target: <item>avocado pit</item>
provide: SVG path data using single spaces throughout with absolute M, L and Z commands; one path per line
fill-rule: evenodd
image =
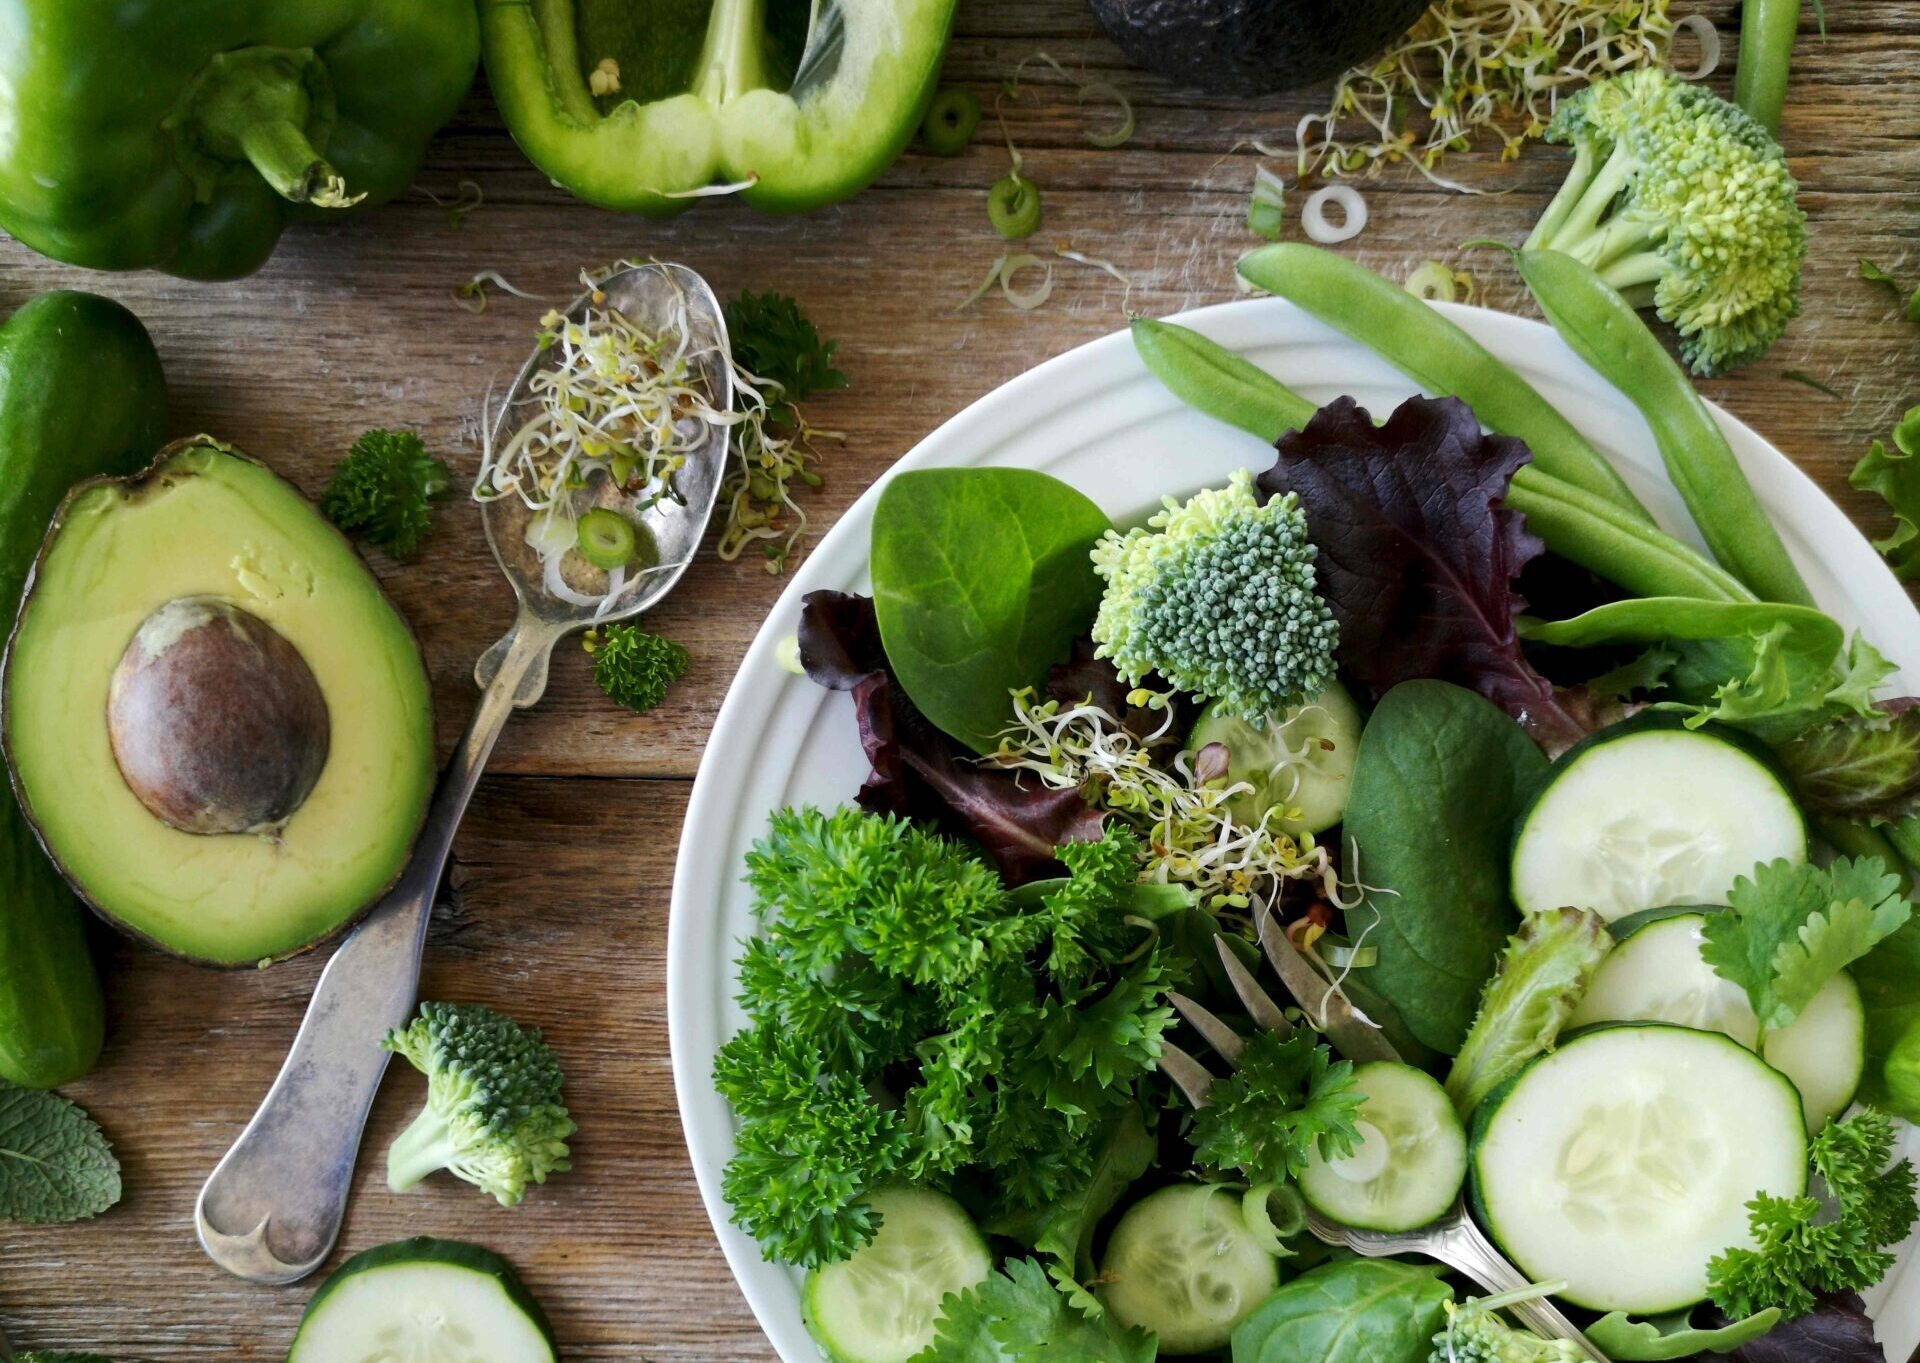
M 327 761 L 331 723 L 323 690 L 299 650 L 264 620 L 230 601 L 212 596 L 185 596 L 167 601 L 146 618 L 124 649 L 109 683 L 107 723 L 113 756 L 127 786 L 153 816 L 181 831 L 206 835 L 273 831 L 286 823 L 310 795 Z

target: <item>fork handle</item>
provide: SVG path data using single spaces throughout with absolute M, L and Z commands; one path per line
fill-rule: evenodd
M 1491 1243 L 1472 1220 L 1462 1214 L 1435 1236 L 1427 1252 L 1493 1294 L 1521 1291 L 1532 1285 Z M 1538 1297 L 1514 1303 L 1509 1309 L 1528 1326 L 1545 1337 L 1566 1339 L 1578 1345 L 1594 1363 L 1609 1363 L 1606 1358 L 1548 1298 Z

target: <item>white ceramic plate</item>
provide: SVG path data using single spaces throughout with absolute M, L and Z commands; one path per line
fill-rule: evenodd
M 780 640 L 796 631 L 802 595 L 820 589 L 866 592 L 869 524 L 883 479 L 857 501 L 798 570 L 750 649 L 723 704 L 698 773 L 679 851 L 669 930 L 668 1010 L 676 1087 L 693 1167 L 719 1241 L 750 1305 L 784 1363 L 815 1363 L 820 1356 L 801 1323 L 798 1272 L 763 1261 L 756 1244 L 733 1225 L 720 1191 L 723 1167 L 734 1151 L 733 1116 L 708 1079 L 716 1050 L 745 1020 L 734 1000 L 737 944 L 753 930 L 749 898 L 741 883 L 743 855 L 775 807 L 805 801 L 829 808 L 850 800 L 867 770 L 858 745 L 850 699 L 783 672 L 773 656 Z M 1185 408 L 1144 369 L 1124 331 L 1062 354 L 981 399 L 928 436 L 894 468 L 995 465 L 1043 469 L 1082 490 L 1118 521 L 1140 517 L 1166 494 L 1185 496 L 1241 468 L 1265 469 L 1273 456 L 1259 441 Z M 1747 473 L 1822 605 L 1847 625 L 1859 628 L 1910 677 L 1920 677 L 1920 615 L 1866 540 L 1802 472 L 1741 422 L 1715 411 Z M 1636 411 L 1540 324 L 1486 310 L 1448 305 L 1448 314 L 1538 388 L 1609 457 L 1664 526 L 1693 538 L 1682 504 L 1664 474 L 1650 433 Z M 1367 351 L 1279 300 L 1261 298 L 1206 308 L 1177 319 L 1246 356 L 1312 400 L 1348 394 L 1380 416 L 1415 391 L 1407 379 Z M 1893 1276 L 1870 1297 L 1890 1359 L 1905 1360 L 1920 1342 L 1920 1251 L 1910 1241 Z M 1920 1132 L 1909 1131 L 1908 1145 L 1920 1151 Z

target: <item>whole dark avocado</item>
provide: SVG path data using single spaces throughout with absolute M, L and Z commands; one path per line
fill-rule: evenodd
M 1328 78 L 1382 49 L 1408 30 L 1427 7 L 1428 0 L 1091 0 L 1100 23 L 1132 62 L 1182 85 L 1219 95 L 1258 96 L 1297 88 Z

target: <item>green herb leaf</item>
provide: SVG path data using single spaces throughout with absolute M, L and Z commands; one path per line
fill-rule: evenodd
M 913 1358 L 912 1363 L 1154 1363 L 1156 1347 L 1154 1336 L 1138 1329 L 1123 1329 L 1107 1315 L 1091 1319 L 1072 1309 L 1066 1297 L 1055 1289 L 1045 1269 L 1033 1259 L 1013 1259 L 977 1287 L 945 1300 L 934 1343 Z
M 451 474 L 446 461 L 426 455 L 421 437 L 412 431 L 368 430 L 355 441 L 344 461 L 337 468 L 319 503 L 323 515 L 342 530 L 356 533 L 398 559 L 413 556 L 431 527 L 431 502 L 446 495 L 451 487 Z
M 1663 1363 L 1667 1360 L 1683 1360 L 1707 1353 L 1727 1354 L 1767 1334 L 1783 1318 L 1780 1309 L 1771 1307 L 1718 1328 L 1697 1328 L 1691 1324 L 1691 1310 L 1645 1319 L 1636 1319 L 1623 1312 L 1612 1312 L 1587 1327 L 1585 1334 L 1603 1353 L 1618 1363 Z
M 1920 458 L 1920 405 L 1909 409 L 1892 434 L 1890 447 L 1877 440 L 1848 476 L 1851 487 L 1878 494 L 1887 504 L 1893 515 L 1894 527 L 1889 535 L 1872 541 L 1902 581 L 1909 581 L 1920 575 Z M 1916 306 L 1920 308 L 1920 294 L 1916 294 Z
M 120 1166 L 100 1128 L 76 1104 L 53 1093 L 25 1089 L 0 1080 L 0 1219 L 30 1224 L 66 1223 L 95 1217 L 119 1202 L 122 1191 Z
M 1858 263 L 1859 277 L 1866 281 L 1885 285 L 1898 296 L 1904 293 L 1904 289 L 1897 277 L 1874 261 L 1861 256 Z
M 583 648 L 593 658 L 595 682 L 609 698 L 640 714 L 661 704 L 669 686 L 687 670 L 691 658 L 684 646 L 626 623 L 587 630 L 583 637 Z
M 1219 1172 L 1239 1171 L 1254 1183 L 1280 1183 L 1303 1172 L 1316 1148 L 1324 1159 L 1350 1155 L 1359 1142 L 1354 1117 L 1366 1099 L 1354 1085 L 1352 1063 L 1334 1059 L 1330 1048 L 1304 1027 L 1284 1040 L 1269 1032 L 1257 1032 L 1248 1042 L 1232 1075 L 1213 1084 L 1209 1105 L 1194 1116 L 1193 1135 L 1196 1163 Z
M 734 361 L 754 377 L 778 385 L 780 392 L 769 397 L 769 402 L 798 403 L 817 393 L 845 388 L 849 380 L 832 364 L 838 341 L 823 340 L 813 323 L 803 313 L 794 298 L 771 291 L 758 294 L 745 290 L 723 307 Z
M 1702 956 L 1719 975 L 1742 987 L 1764 1030 L 1786 1028 L 1834 974 L 1862 956 L 1908 921 L 1913 907 L 1899 892 L 1899 879 L 1876 858 L 1841 859 L 1826 867 L 1780 860 L 1758 866 L 1752 877 L 1738 878 L 1728 895 L 1730 911 L 1705 918 Z
M 1433 1336 L 1445 1327 L 1446 1307 L 1454 1293 L 1441 1279 L 1446 1270 L 1435 1264 L 1408 1264 L 1388 1259 L 1351 1259 L 1320 1266 L 1288 1281 L 1236 1327 L 1232 1340 L 1233 1363 L 1380 1363 L 1384 1360 L 1406 1363 L 1426 1357 Z

